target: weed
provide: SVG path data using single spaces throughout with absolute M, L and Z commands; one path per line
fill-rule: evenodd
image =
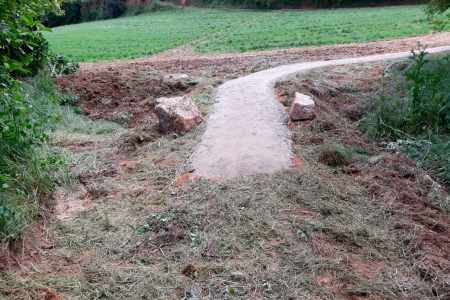
M 164 229 L 166 225 L 168 218 L 166 215 L 152 215 L 147 218 L 147 222 L 142 227 L 138 227 L 137 230 L 139 232 L 148 232 L 146 231 L 158 232 Z
M 51 76 L 59 76 L 67 74 L 73 74 L 77 72 L 79 68 L 79 64 L 77 62 L 73 61 L 69 61 L 66 56 L 59 54 L 53 54 L 50 58 L 49 66 L 51 74 Z
M 60 96 L 59 103 L 64 106 L 66 105 L 70 106 L 76 103 L 80 100 L 80 98 L 79 96 L 74 94 L 70 91 L 67 92 L 67 93 Z

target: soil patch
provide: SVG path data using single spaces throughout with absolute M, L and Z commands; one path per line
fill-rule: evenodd
M 139 72 L 121 73 L 117 71 L 109 72 L 104 72 L 76 74 L 58 77 L 58 83 L 63 91 L 72 93 L 80 97 L 80 101 L 77 105 L 81 106 L 84 112 L 91 120 L 104 120 L 113 121 L 123 125 L 134 127 L 138 124 L 145 124 L 154 125 L 156 116 L 154 114 L 155 100 L 160 97 L 180 96 L 189 93 L 196 83 L 189 80 L 178 81 L 164 80 L 160 77 Z

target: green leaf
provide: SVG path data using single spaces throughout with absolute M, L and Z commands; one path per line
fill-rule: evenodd
M 43 26 L 42 27 L 38 26 L 38 30 L 41 31 L 52 32 L 52 29 L 47 27 Z
M 302 229 L 299 227 L 297 225 L 294 229 L 295 232 L 297 236 L 298 236 L 303 239 L 306 239 L 306 235 Z

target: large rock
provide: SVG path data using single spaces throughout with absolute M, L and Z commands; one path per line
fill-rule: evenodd
M 172 132 L 181 133 L 190 131 L 196 127 L 200 123 L 204 120 L 199 110 L 190 98 L 177 97 L 171 98 L 163 98 L 156 99 L 157 104 L 155 108 L 155 112 L 159 120 L 159 128 L 163 133 Z
M 315 115 L 315 104 L 311 97 L 307 95 L 296 92 L 295 95 L 295 99 L 292 104 L 291 106 L 290 113 L 290 117 L 292 121 L 309 120 L 314 119 Z

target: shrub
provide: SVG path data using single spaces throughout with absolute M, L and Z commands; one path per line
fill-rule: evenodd
M 416 159 L 427 169 L 434 170 L 441 180 L 450 186 L 450 69 L 450 55 L 430 56 L 424 51 L 412 52 L 411 61 L 411 66 L 387 79 L 378 99 L 375 99 L 372 111 L 359 122 L 359 127 L 373 140 L 395 141 L 395 147 Z
M 435 57 L 426 60 L 427 54 L 424 50 L 419 52 L 412 52 L 412 65 L 404 71 L 395 75 L 392 79 L 387 79 L 380 94 L 379 98 L 374 101 L 374 109 L 372 113 L 364 117 L 360 124 L 361 128 L 373 139 L 387 138 L 391 140 L 399 138 L 408 138 L 412 136 L 442 134 L 450 134 L 450 62 L 449 55 Z
M 98 19 L 99 17 L 99 11 L 97 10 L 92 10 L 88 12 L 84 15 L 83 20 L 84 21 L 88 22 L 90 21 L 94 21 Z
M 48 133 L 58 119 L 54 112 L 57 105 L 55 88 L 51 78 L 37 74 L 46 63 L 47 59 L 48 45 L 38 30 L 49 30 L 44 27 L 39 19 L 45 13 L 60 13 L 58 0 L 23 0 L 19 1 L 9 0 L 2 0 L 0 4 L 0 69 L 0 243 L 7 239 L 20 238 L 26 231 L 33 219 L 42 212 L 46 202 L 53 189 L 52 173 L 59 169 L 55 166 L 60 162 L 57 151 L 47 151 L 45 145 Z M 22 84 L 16 77 L 31 76 L 37 75 L 29 84 Z
M 49 65 L 51 73 L 51 76 L 60 76 L 64 74 L 66 75 L 69 74 L 73 74 L 77 72 L 79 68 L 79 64 L 77 62 L 73 61 L 69 61 L 66 56 L 59 54 L 53 54 L 52 56 L 51 54 L 51 59 Z
M 41 69 L 47 65 L 49 58 L 48 54 L 49 52 L 49 46 L 48 42 L 44 39 L 42 33 L 38 32 L 29 38 L 29 42 L 33 44 L 32 48 L 27 47 L 23 47 L 21 52 L 10 57 L 15 60 L 22 60 L 21 56 L 28 56 L 27 61 L 25 65 L 26 70 L 14 70 L 10 73 L 12 77 L 16 78 L 21 77 L 32 76 L 36 76 Z

